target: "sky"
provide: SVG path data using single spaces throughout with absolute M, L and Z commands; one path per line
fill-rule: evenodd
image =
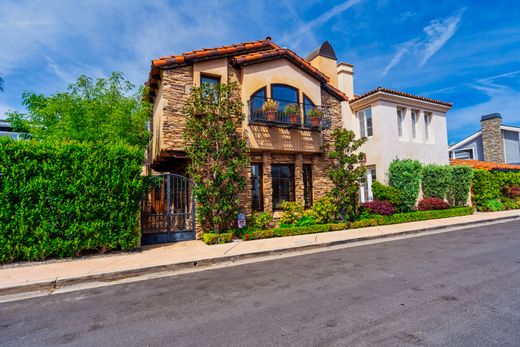
M 327 39 L 334 48 L 338 59 L 355 65 L 355 93 L 360 94 L 381 86 L 454 103 L 447 116 L 449 143 L 462 139 L 478 130 L 481 115 L 497 112 L 502 114 L 504 124 L 520 126 L 520 7 L 518 0 L 488 1 L 405 1 L 395 0 L 300 1 L 280 0 L 248 1 L 244 0 L 174 1 L 161 0 L 147 1 L 137 0 L 115 1 L 103 0 L 47 1 L 1 0 L 0 5 L 0 73 L 4 80 L 4 93 L 0 93 L 0 117 L 9 110 L 23 111 L 21 95 L 25 90 L 48 95 L 64 90 L 82 74 L 96 78 L 106 77 L 113 71 L 120 71 L 137 86 L 147 80 L 151 59 L 201 48 L 262 39 L 270 35 L 275 43 L 288 48 L 304 57 Z

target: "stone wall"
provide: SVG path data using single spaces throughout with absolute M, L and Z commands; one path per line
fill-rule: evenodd
M 501 128 L 500 127 L 503 120 L 499 117 L 492 117 L 494 118 L 483 119 L 481 122 L 481 127 L 483 146 L 484 157 L 484 161 L 501 163 L 505 163 L 505 158 L 503 136 Z

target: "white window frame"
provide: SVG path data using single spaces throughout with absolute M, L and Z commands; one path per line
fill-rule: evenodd
M 362 203 L 370 201 L 373 201 L 372 184 L 377 178 L 377 174 L 376 167 L 374 166 L 369 166 L 371 167 L 367 167 L 363 182 L 361 186 L 360 187 L 360 202 Z M 366 192 L 366 197 L 365 195 Z
M 458 152 L 464 152 L 471 151 L 471 158 L 468 159 L 471 160 L 475 159 L 475 152 L 474 148 L 460 148 L 462 149 L 453 150 L 453 159 L 467 159 L 465 158 L 458 158 L 457 155 Z
M 359 130 L 360 137 L 365 137 L 369 138 L 373 136 L 373 117 L 371 107 L 369 107 L 364 109 L 357 112 L 357 114 Z M 368 120 L 370 120 L 370 127 L 366 126 L 368 125 Z M 371 133 L 369 135 L 369 128 Z
M 433 114 L 430 112 L 424 112 L 424 119 L 425 135 L 425 139 L 426 141 L 430 141 L 432 140 L 430 128 L 431 123 L 433 118 Z
M 404 135 L 404 129 L 405 113 L 405 109 L 400 107 L 397 108 L 397 113 L 398 131 L 398 137 L 402 138 Z
M 419 111 L 417 110 L 412 110 L 411 113 L 411 125 L 412 139 L 416 140 L 417 138 L 417 126 L 419 119 Z

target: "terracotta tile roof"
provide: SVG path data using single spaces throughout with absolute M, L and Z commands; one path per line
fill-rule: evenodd
M 508 171 L 512 170 L 516 171 L 516 170 L 520 171 L 520 165 L 502 163 L 488 162 L 481 161 L 477 160 L 463 159 L 450 159 L 450 165 L 461 165 L 473 167 L 474 169 L 495 170 L 504 170 Z
M 308 62 L 289 49 L 281 48 L 264 51 L 261 51 L 237 56 L 232 59 L 233 63 L 237 65 L 246 65 L 263 61 L 275 59 L 282 57 L 288 58 L 290 60 L 300 67 L 313 75 L 318 79 L 323 82 L 328 82 L 329 78 Z
M 357 101 L 379 92 L 400 96 L 411 98 L 432 103 L 439 104 L 445 106 L 452 107 L 452 103 L 442 101 L 424 97 L 418 96 L 411 94 L 394 90 L 389 89 L 381 87 L 376 87 L 378 88 L 358 96 L 349 101 L 353 103 Z

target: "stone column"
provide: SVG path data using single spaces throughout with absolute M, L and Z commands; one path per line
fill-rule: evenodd
M 503 136 L 502 131 L 500 127 L 502 124 L 502 118 L 500 114 L 496 113 L 488 115 L 482 116 L 481 121 L 481 130 L 482 136 L 484 157 L 484 161 L 503 163 L 505 162 L 505 158 Z
M 263 152 L 262 157 L 262 166 L 263 174 L 262 172 L 263 180 L 262 184 L 263 188 L 264 210 L 265 211 L 273 212 L 272 197 L 272 185 L 271 168 L 271 164 L 272 158 L 270 152 Z

